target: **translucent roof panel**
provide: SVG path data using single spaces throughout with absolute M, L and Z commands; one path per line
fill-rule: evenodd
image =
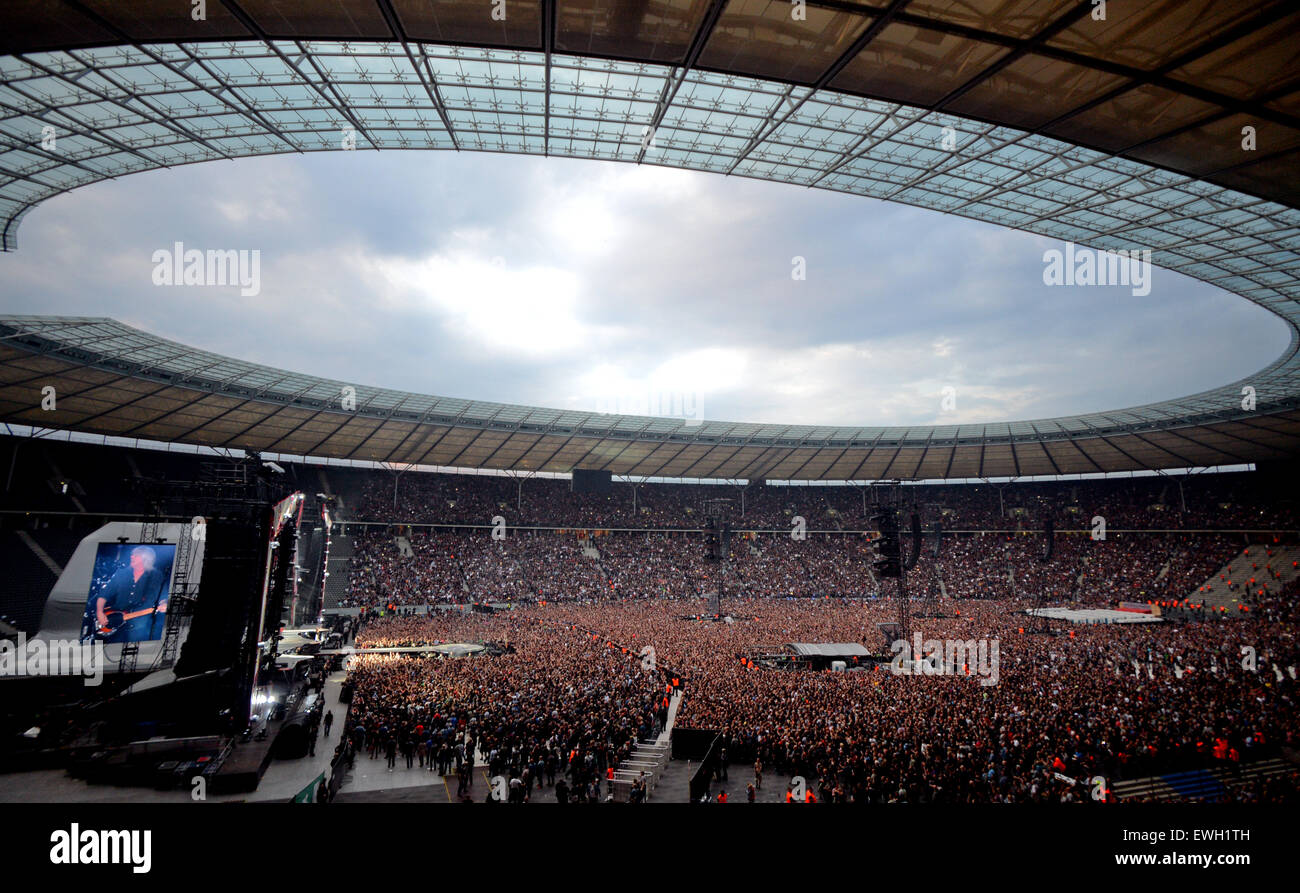
M 705 170 L 865 195 L 978 219 L 1100 249 L 1150 248 L 1155 264 L 1229 289 L 1285 318 L 1294 330 L 1284 355 L 1249 379 L 1178 400 L 1076 418 L 945 429 L 877 429 L 737 424 L 592 415 L 357 388 L 358 412 L 562 431 L 599 427 L 617 437 L 764 444 L 811 450 L 813 442 L 926 449 L 937 439 L 986 442 L 1072 436 L 1098 442 L 1113 431 L 1216 424 L 1254 413 L 1283 414 L 1297 407 L 1297 310 L 1300 293 L 1300 105 L 1293 96 L 1300 60 L 1277 39 L 1299 19 L 1281 0 L 1251 0 L 1201 14 L 1171 0 L 1097 26 L 1086 5 L 1057 0 L 926 0 L 809 4 L 803 18 L 777 0 L 671 0 L 629 5 L 600 0 L 513 5 L 503 19 L 471 0 L 334 0 L 324 5 L 241 0 L 238 15 L 218 3 L 205 23 L 177 20 L 156 1 L 129 5 L 87 0 L 81 5 L 9 4 L 0 17 L 0 226 L 0 245 L 13 251 L 23 215 L 43 199 L 88 183 L 165 166 L 274 153 L 341 149 L 340 129 L 353 130 L 358 148 L 475 150 L 604 159 Z M 166 342 L 106 320 L 14 323 L 70 361 L 257 399 L 332 405 L 344 384 L 243 363 Z M 1253 128 L 1263 151 L 1243 153 L 1242 128 Z M 783 472 L 829 464 L 791 457 Z M 1256 409 L 1241 408 L 1245 386 L 1255 388 Z

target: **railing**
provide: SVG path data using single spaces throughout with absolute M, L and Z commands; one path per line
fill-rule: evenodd
M 631 757 L 621 762 L 615 770 L 613 782 L 613 798 L 615 802 L 629 802 L 633 787 L 637 781 L 644 781 L 648 800 L 662 776 L 671 757 L 670 745 L 647 742 L 638 742 Z

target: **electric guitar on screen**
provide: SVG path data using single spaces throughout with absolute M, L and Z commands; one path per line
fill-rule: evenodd
M 124 612 L 112 610 L 105 611 L 107 623 L 95 629 L 98 634 L 107 636 L 120 629 L 122 625 L 136 618 L 156 613 L 166 613 L 166 601 L 155 607 L 132 612 Z

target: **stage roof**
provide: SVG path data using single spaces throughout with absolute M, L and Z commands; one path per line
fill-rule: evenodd
M 790 643 L 789 647 L 797 654 L 801 656 L 812 656 L 836 658 L 849 657 L 865 657 L 870 655 L 866 648 L 858 643 Z
M 576 467 L 605 469 L 623 475 L 737 479 L 858 480 L 963 478 L 1086 473 L 1233 464 L 1283 459 L 1300 454 L 1300 409 L 1270 406 L 1263 390 L 1256 411 L 1242 410 L 1240 396 L 1224 403 L 1203 395 L 1187 400 L 1191 420 L 1171 413 L 1169 404 L 1055 419 L 956 426 L 872 427 L 791 426 L 618 415 L 559 410 L 416 394 L 309 376 L 225 357 L 159 338 L 107 318 L 0 317 L 0 421 L 136 438 L 306 456 L 523 471 L 568 472 Z M 54 387 L 55 409 L 41 408 L 45 387 Z M 343 409 L 346 387 L 354 388 L 355 409 Z
M 632 475 L 809 479 L 988 477 L 1218 465 L 1294 458 L 1300 449 L 1300 56 L 1292 51 L 1300 10 L 1284 0 L 1110 0 L 1101 21 L 1091 0 L 906 0 L 808 3 L 803 18 L 785 0 L 509 0 L 503 22 L 483 0 L 209 0 L 205 22 L 172 0 L 9 0 L 0 14 L 0 242 L 12 251 L 22 216 L 47 197 L 109 177 L 208 160 L 337 149 L 423 148 L 553 155 L 663 165 L 821 188 L 924 207 L 1106 250 L 1151 249 L 1154 263 L 1237 293 L 1286 319 L 1293 335 L 1285 353 L 1253 377 L 1200 394 L 1140 407 L 1045 420 L 901 428 L 766 425 L 590 414 L 395 392 L 357 385 L 357 412 L 336 408 L 341 385 L 195 351 L 106 320 L 11 319 L 1 349 L 0 420 L 35 425 L 308 455 L 544 471 L 594 467 Z M 37 381 L 63 384 L 57 412 L 40 411 Z

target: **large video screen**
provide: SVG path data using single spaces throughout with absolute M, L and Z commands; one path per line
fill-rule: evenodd
M 165 629 L 166 611 L 176 546 L 171 544 L 99 543 L 82 625 L 82 642 L 126 643 L 161 639 Z

